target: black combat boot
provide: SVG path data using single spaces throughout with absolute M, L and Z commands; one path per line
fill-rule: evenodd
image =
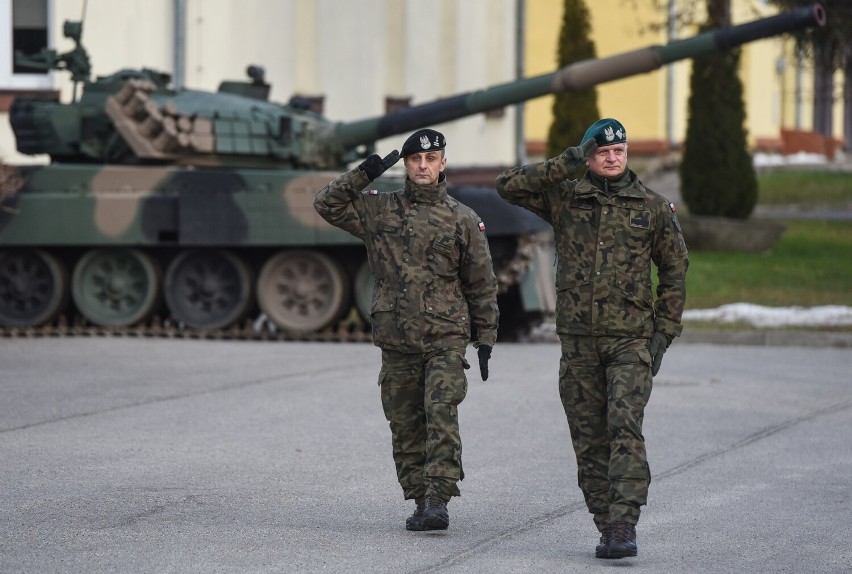
M 608 558 L 609 546 L 612 540 L 612 526 L 607 524 L 601 531 L 600 543 L 596 547 L 595 553 L 597 558 Z
M 637 556 L 636 530 L 634 525 L 624 522 L 616 522 L 611 525 L 611 538 L 608 546 L 607 557 L 613 559 Z
M 426 507 L 425 497 L 415 498 L 416 508 L 413 514 L 406 519 L 406 529 L 413 531 L 422 531 L 426 529 L 422 523 L 423 514 Z
M 447 530 L 449 523 L 449 517 L 447 509 L 447 501 L 436 495 L 432 494 L 427 494 L 426 499 L 426 507 L 422 516 L 422 520 L 423 530 Z

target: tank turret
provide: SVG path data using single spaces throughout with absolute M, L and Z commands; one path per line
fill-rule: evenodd
M 241 336 L 340 336 L 340 332 L 366 336 L 369 319 L 372 282 L 362 243 L 323 221 L 312 208 L 314 195 L 347 165 L 371 152 L 377 140 L 566 90 L 576 90 L 656 69 L 666 64 L 825 22 L 825 12 L 819 4 L 768 18 L 606 58 L 575 63 L 556 72 L 427 103 L 383 116 L 351 122 L 333 122 L 314 112 L 299 98 L 283 104 L 268 101 L 269 86 L 259 65 L 247 68 L 248 80 L 223 82 L 216 92 L 170 88 L 170 75 L 148 69 L 120 71 L 91 81 L 88 55 L 80 42 L 82 24 L 70 22 L 63 28 L 76 47 L 64 55 L 49 51 L 18 60 L 28 66 L 69 71 L 75 83 L 83 83 L 82 94 L 69 103 L 38 97 L 18 97 L 10 108 L 10 119 L 20 153 L 50 155 L 49 166 L 5 166 L 6 181 L 17 182 L 0 193 L 0 326 L 10 329 L 46 328 L 112 330 L 144 329 L 146 333 L 237 333 Z M 485 222 L 500 286 L 501 333 L 504 338 L 525 331 L 554 309 L 555 296 L 550 271 L 552 256 L 539 237 L 548 226 L 529 212 L 503 202 L 492 189 L 450 187 L 450 193 L 473 208 Z M 375 182 L 380 189 L 397 189 L 402 182 L 384 176 Z

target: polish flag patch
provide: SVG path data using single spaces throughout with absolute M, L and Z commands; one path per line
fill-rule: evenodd
M 370 194 L 368 195 L 378 195 L 378 190 L 376 189 L 370 189 L 368 193 Z
M 672 213 L 676 212 L 676 208 L 673 202 L 670 202 L 669 205 L 669 207 Z
M 480 221 L 478 225 L 479 225 L 479 229 L 484 232 L 486 228 L 484 222 Z

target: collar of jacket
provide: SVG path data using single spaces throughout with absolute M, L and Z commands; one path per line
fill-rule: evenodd
M 614 196 L 644 198 L 644 191 L 635 173 L 631 169 L 626 169 L 621 175 L 612 179 L 608 179 L 598 176 L 587 171 L 585 175 L 575 189 L 575 196 L 580 197 L 591 197 L 601 194 L 601 203 L 605 203 L 610 196 Z M 610 194 L 606 194 L 606 189 L 609 189 Z
M 437 183 L 433 185 L 423 185 L 417 184 L 408 179 L 405 182 L 405 193 L 409 200 L 413 202 L 434 204 L 442 201 L 447 197 L 446 179 L 445 174 L 441 172 Z

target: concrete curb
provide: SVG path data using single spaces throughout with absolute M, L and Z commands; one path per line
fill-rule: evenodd
M 680 337 L 675 340 L 679 343 L 729 345 L 818 347 L 831 348 L 852 348 L 852 332 L 828 331 L 792 331 L 770 330 L 733 330 L 692 328 L 686 327 Z M 547 323 L 536 328 L 524 342 L 559 342 L 553 323 Z
M 818 331 L 788 331 L 766 330 L 728 330 L 692 329 L 686 328 L 679 340 L 685 343 L 696 343 L 742 345 L 773 346 L 821 347 L 842 348 L 852 347 L 852 333 L 848 332 Z

